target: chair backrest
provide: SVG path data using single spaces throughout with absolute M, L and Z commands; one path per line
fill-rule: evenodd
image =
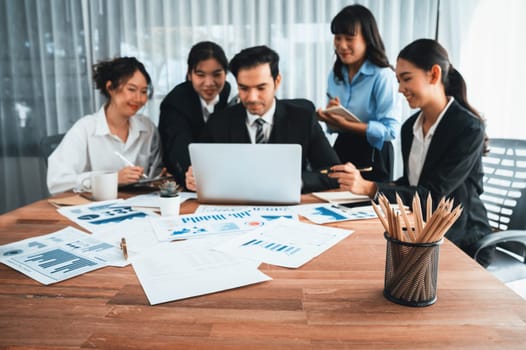
M 63 138 L 65 134 L 59 134 L 55 135 L 45 136 L 41 139 L 40 144 L 40 153 L 42 157 L 46 163 L 47 165 L 47 159 L 60 143 Z
M 526 140 L 506 139 L 490 139 L 490 152 L 483 157 L 484 177 L 484 193 L 480 196 L 488 212 L 488 218 L 493 229 L 498 231 L 505 230 L 522 230 L 526 229 Z

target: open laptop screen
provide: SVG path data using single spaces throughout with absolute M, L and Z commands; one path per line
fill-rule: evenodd
M 271 204 L 294 204 L 299 203 L 301 194 L 301 146 L 296 144 L 217 144 L 195 143 L 189 145 L 189 151 L 197 188 L 198 201 L 205 203 L 248 203 Z

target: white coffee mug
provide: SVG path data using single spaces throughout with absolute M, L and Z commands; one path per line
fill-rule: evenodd
M 89 187 L 91 190 L 93 200 L 98 201 L 111 200 L 117 198 L 118 186 L 118 172 L 98 172 L 98 171 L 91 174 Z
M 180 196 L 175 196 L 173 197 L 159 197 L 160 209 L 162 217 L 163 216 L 175 216 L 179 215 L 180 207 Z

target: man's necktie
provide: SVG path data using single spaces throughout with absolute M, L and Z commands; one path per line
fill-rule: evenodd
M 256 130 L 255 143 L 257 144 L 261 143 L 265 143 L 265 136 L 263 130 L 263 126 L 265 122 L 266 121 L 262 118 L 259 118 L 255 120 L 256 126 Z

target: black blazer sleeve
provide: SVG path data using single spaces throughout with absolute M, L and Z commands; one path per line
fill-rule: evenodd
M 302 145 L 302 179 L 303 183 L 302 192 L 307 193 L 336 188 L 339 186 L 336 180 L 330 178 L 324 174 L 320 174 L 320 170 L 341 163 L 336 153 L 330 145 L 316 117 L 315 111 L 315 107 L 310 101 L 303 99 L 296 99 L 294 100 L 278 100 L 274 119 L 274 123 L 269 142 L 276 143 L 296 143 Z
M 169 172 L 175 176 L 177 183 L 185 184 L 185 173 L 190 163 L 188 148 L 189 144 L 198 140 L 203 128 L 205 124 L 203 117 L 200 99 L 198 95 L 193 88 L 191 82 L 187 81 L 175 87 L 165 98 L 162 102 L 160 108 L 159 129 L 163 152 L 163 161 Z M 220 94 L 220 100 L 214 109 L 217 110 L 225 109 L 230 91 L 230 86 L 227 81 L 224 87 Z
M 414 193 L 418 192 L 424 205 L 428 193 L 432 195 L 434 208 L 442 197 L 454 198 L 456 205 L 461 204 L 464 209 L 463 214 L 446 236 L 462 247 L 470 244 L 485 234 L 490 231 L 486 211 L 479 196 L 482 192 L 482 179 L 483 175 L 482 166 L 483 141 L 485 137 L 485 130 L 482 122 L 454 101 L 444 115 L 432 138 L 417 186 L 409 186 L 407 178 L 408 160 L 413 137 L 412 129 L 416 119 L 416 115 L 409 119 L 402 128 L 402 151 L 404 162 L 404 176 L 392 184 L 378 184 L 378 190 L 386 195 L 391 201 L 395 201 L 395 193 L 399 193 L 406 204 L 410 204 Z

